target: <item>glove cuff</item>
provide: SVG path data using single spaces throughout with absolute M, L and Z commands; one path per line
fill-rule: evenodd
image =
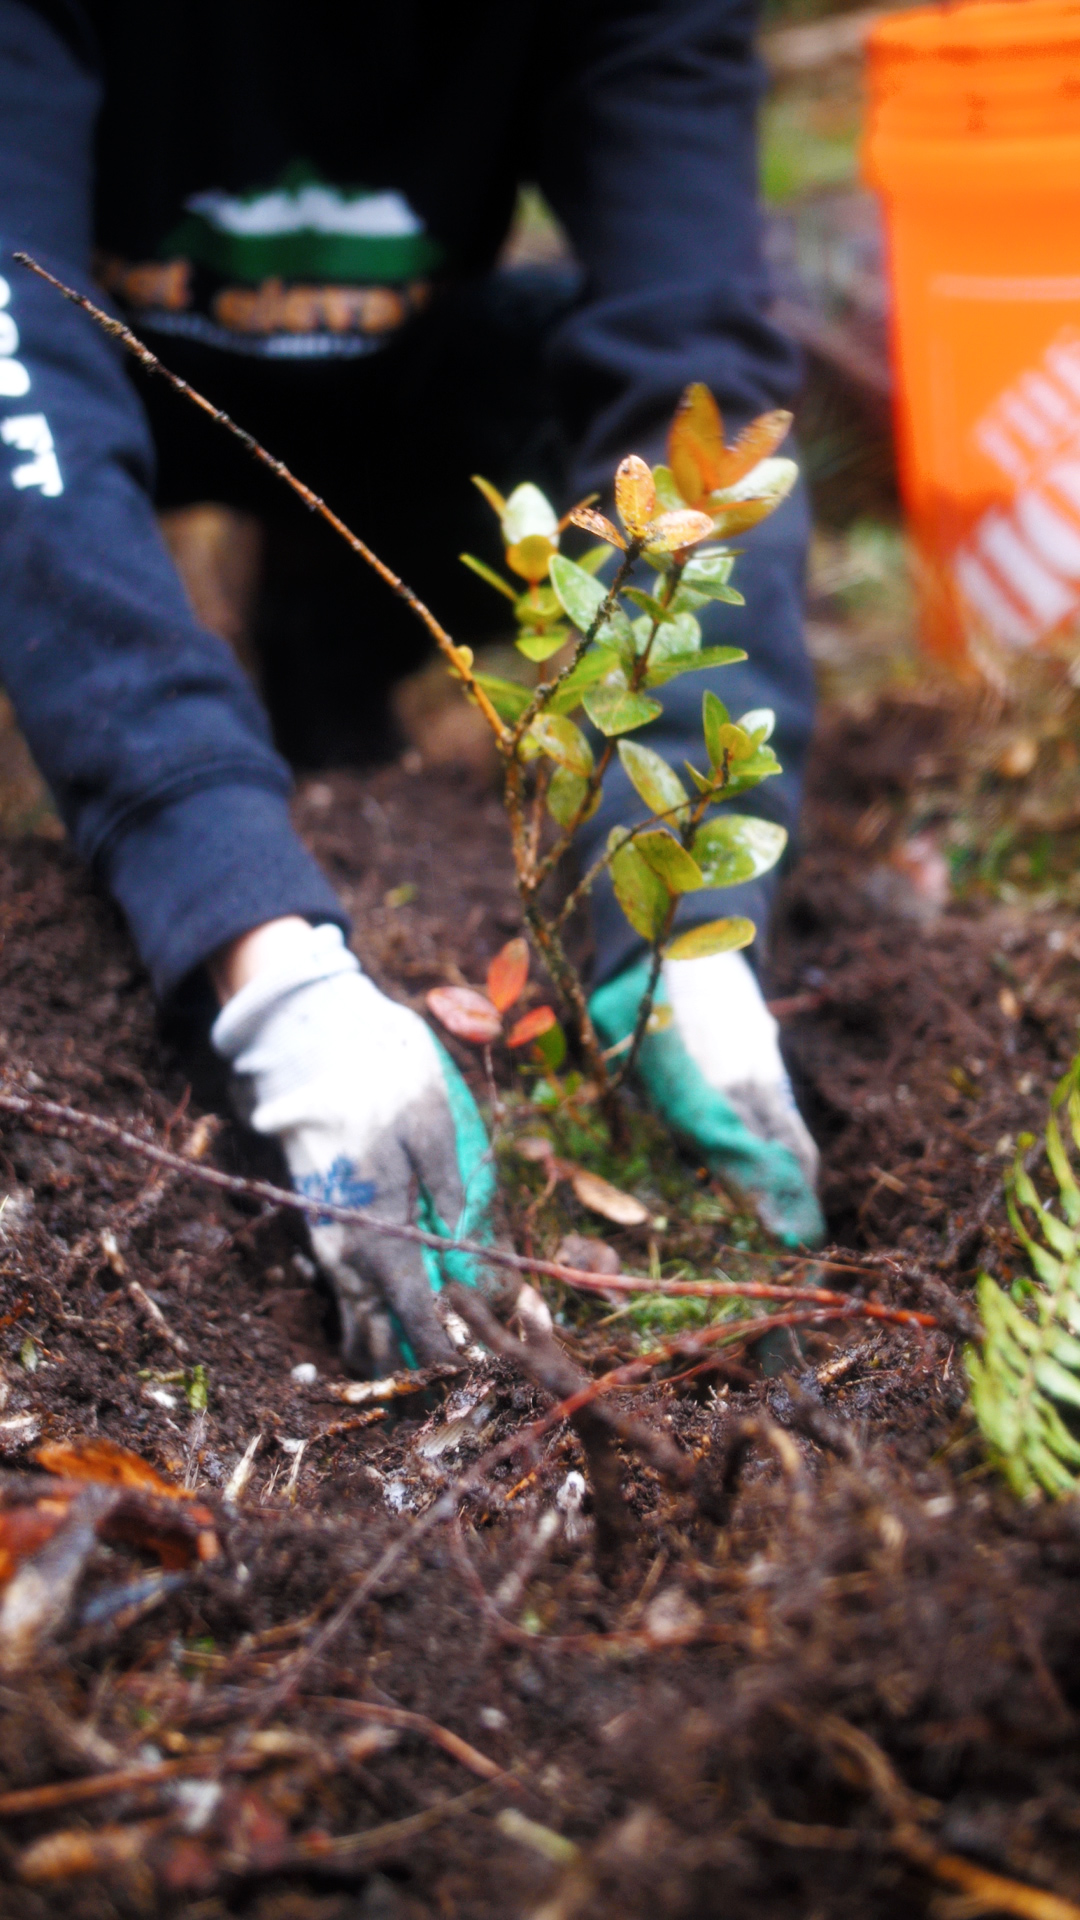
M 216 1052 L 231 1064 L 255 1037 L 268 1015 L 298 992 L 333 977 L 362 971 L 355 957 L 346 946 L 340 927 L 326 922 L 320 926 L 290 929 L 282 934 L 281 948 L 273 960 L 227 1002 L 211 1028 L 211 1042 Z

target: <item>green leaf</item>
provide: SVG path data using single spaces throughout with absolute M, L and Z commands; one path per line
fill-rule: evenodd
M 468 553 L 461 553 L 459 557 L 460 562 L 504 596 L 516 602 L 518 596 L 514 588 L 481 560 Z
M 630 689 L 621 671 L 610 675 L 600 684 L 586 691 L 583 702 L 587 715 L 600 732 L 611 737 L 634 730 L 659 716 L 663 710 L 660 703 Z
M 637 793 L 654 814 L 683 816 L 689 797 L 677 774 L 660 755 L 651 749 L 629 740 L 619 740 L 618 751 L 621 762 Z
M 1077 1059 L 1055 1089 L 1047 1128 L 1046 1148 L 1062 1216 L 1040 1197 L 1023 1159 L 1032 1139 L 1025 1135 L 1006 1183 L 1007 1206 L 1014 1232 L 1028 1256 L 1035 1278 L 1021 1276 L 1008 1294 L 984 1273 L 978 1278 L 976 1296 L 984 1331 L 981 1346 L 970 1347 L 965 1354 L 972 1408 L 992 1454 L 1017 1496 L 1030 1502 L 1045 1494 L 1055 1498 L 1080 1493 L 1080 1438 L 1074 1425 L 1080 1406 L 1080 1230 L 1080 1188 L 1058 1118 L 1066 1111 L 1074 1145 L 1080 1148 L 1080 1063 Z
M 674 612 L 651 595 L 641 589 L 629 587 L 624 590 L 624 597 L 637 606 L 649 617 L 651 622 L 665 623 L 674 620 L 675 616 Z
M 507 681 L 496 676 L 485 674 L 475 674 L 477 683 L 487 695 L 500 718 L 509 723 L 516 721 L 528 705 L 531 697 L 529 689 L 516 682 Z
M 552 817 L 561 828 L 569 828 L 577 818 L 587 793 L 587 782 L 581 775 L 574 773 L 563 767 L 558 767 L 552 777 L 547 791 L 547 808 Z M 588 811 L 582 818 L 591 818 L 599 806 L 602 795 L 597 788 Z
M 722 750 L 720 744 L 720 729 L 727 725 L 730 717 L 726 708 L 717 695 L 709 689 L 703 693 L 702 713 L 703 729 L 706 748 L 712 767 L 716 770 L 722 763 Z
M 698 591 L 705 592 L 713 585 L 726 585 L 730 578 L 734 565 L 735 555 L 730 549 L 714 547 L 699 547 L 690 557 L 683 572 L 682 582 Z
M 755 938 L 756 928 L 752 921 L 742 916 L 728 916 L 691 929 L 680 935 L 665 948 L 665 959 L 688 960 L 736 950 L 748 946 Z
M 754 879 L 774 866 L 784 850 L 789 836 L 784 828 L 770 821 L 751 816 L 726 813 L 713 818 L 698 829 L 692 844 L 692 852 L 701 869 L 705 884 L 711 887 L 726 887 Z
M 648 618 L 635 621 L 634 630 L 638 653 L 642 652 L 652 639 L 649 657 L 651 665 L 670 655 L 681 655 L 698 650 L 701 642 L 701 627 L 692 614 L 682 613 L 671 617 L 662 624 L 652 640 L 654 621 Z
M 633 843 L 652 869 L 658 874 L 671 893 L 683 893 L 695 891 L 705 883 L 699 865 L 671 833 L 661 827 L 638 834 Z
M 593 754 L 587 739 L 578 726 L 567 717 L 549 712 L 542 712 L 532 722 L 529 732 L 547 756 L 572 773 L 587 777 L 592 772 L 594 763 Z
M 524 627 L 542 627 L 556 621 L 561 624 L 563 615 L 561 604 L 551 588 L 544 585 L 534 585 L 526 591 L 517 595 L 515 602 L 515 617 Z
M 681 510 L 685 504 L 671 470 L 667 465 L 662 464 L 653 468 L 653 478 L 658 509 L 665 512 Z
M 702 774 L 688 761 L 684 761 L 684 766 L 699 793 L 703 794 L 713 792 L 715 785 L 715 775 L 711 774 L 708 778 Z
M 665 926 L 671 903 L 671 897 L 663 881 L 645 860 L 632 841 L 626 841 L 624 828 L 615 828 L 609 837 L 608 849 L 617 846 L 610 863 L 611 875 L 617 900 L 630 925 L 645 939 L 652 942 L 659 938 Z
M 552 559 L 550 569 L 551 582 L 565 612 L 580 633 L 588 632 L 608 596 L 608 589 L 579 565 L 560 554 Z M 608 644 L 630 644 L 631 632 L 626 615 L 616 605 L 593 638 Z
M 718 582 L 707 584 L 695 584 L 691 590 L 709 600 L 739 606 L 746 606 L 745 597 L 735 588 Z
M 533 1055 L 538 1055 L 547 1072 L 557 1072 L 565 1060 L 567 1052 L 567 1043 L 565 1033 L 561 1025 L 557 1022 L 532 1042 Z
M 570 629 L 564 628 L 549 628 L 542 631 L 526 631 L 521 633 L 515 641 L 515 646 L 526 658 L 535 663 L 543 662 L 559 650 L 569 637 Z
M 750 736 L 757 736 L 762 744 L 772 738 L 776 723 L 776 716 L 774 710 L 767 708 L 762 708 L 749 711 L 739 717 L 738 723 Z
M 766 778 L 779 774 L 783 770 L 771 747 L 763 746 L 758 748 L 747 758 L 738 763 L 732 771 L 722 793 L 725 798 L 734 798 L 756 787 Z
M 661 685 L 684 673 L 719 667 L 745 660 L 747 656 L 743 650 L 738 648 L 716 647 L 680 654 L 672 654 L 655 662 L 651 656 L 645 684 L 650 687 Z
M 709 602 L 711 596 L 701 593 L 680 583 L 669 604 L 671 612 L 676 613 L 688 612 L 695 613 Z
M 550 577 L 556 594 L 565 612 L 575 626 L 583 633 L 588 630 L 607 596 L 607 589 L 579 565 L 560 553 L 551 562 Z
M 598 544 L 588 549 L 583 553 L 577 556 L 576 564 L 588 573 L 593 574 L 597 573 L 611 556 L 612 550 L 609 544 Z
M 548 710 L 557 713 L 569 713 L 581 704 L 584 693 L 612 674 L 621 671 L 617 655 L 608 647 L 590 646 L 581 659 L 561 683 L 557 692 L 548 697 Z

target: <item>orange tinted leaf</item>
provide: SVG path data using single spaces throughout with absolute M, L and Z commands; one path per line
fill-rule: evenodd
M 710 515 L 689 509 L 666 513 L 658 517 L 647 530 L 646 545 L 650 551 L 671 552 L 690 547 L 713 534 L 713 521 Z
M 714 954 L 738 950 L 751 944 L 756 934 L 755 923 L 744 916 L 729 916 L 690 929 L 679 936 L 665 948 L 665 959 L 676 961 L 708 957 Z
M 47 1471 L 63 1477 L 137 1489 L 172 1499 L 187 1499 L 191 1496 L 138 1455 L 104 1438 L 75 1439 L 71 1444 L 48 1443 L 37 1450 L 35 1458 Z
M 551 1007 L 545 1005 L 532 1010 L 515 1023 L 507 1037 L 507 1045 L 511 1048 L 521 1047 L 537 1039 L 557 1024 L 556 1015 Z
M 595 490 L 575 503 L 574 507 L 564 514 L 557 524 L 557 529 L 560 534 L 570 525 L 576 512 L 591 507 L 600 496 Z
M 680 400 L 670 429 L 668 446 L 669 462 L 680 492 L 689 504 L 696 505 L 704 494 L 720 486 L 725 452 L 722 417 L 709 387 L 699 382 L 687 387 Z
M 648 464 L 638 456 L 632 454 L 622 461 L 615 475 L 615 500 L 621 518 L 629 533 L 637 539 L 644 534 L 655 512 L 656 502 L 655 484 Z
M 519 937 L 508 942 L 494 957 L 488 969 L 486 985 L 491 1002 L 500 1013 L 506 1011 L 519 999 L 527 981 L 529 969 L 529 950 L 525 938 Z
M 486 1044 L 500 1036 L 502 1029 L 500 1015 L 485 993 L 470 987 L 433 988 L 425 998 L 430 1013 L 455 1036 L 477 1044 Z
M 767 499 L 750 499 L 719 508 L 714 512 L 712 522 L 714 536 L 728 538 L 743 533 L 767 518 L 774 511 L 775 502 Z
M 772 455 L 787 436 L 794 416 L 787 410 L 777 409 L 756 418 L 740 433 L 731 447 L 722 449 L 721 477 L 710 484 L 712 488 L 726 488 L 734 485 L 747 474 L 762 460 Z
M 604 514 L 589 507 L 583 506 L 573 509 L 569 516 L 570 523 L 593 534 L 607 543 L 625 551 L 626 543 L 622 535 L 614 525 Z

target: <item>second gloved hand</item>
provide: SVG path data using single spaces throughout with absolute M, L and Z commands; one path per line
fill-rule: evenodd
M 344 1206 L 366 1208 L 383 1221 L 419 1225 L 452 1238 L 491 1240 L 495 1181 L 488 1142 L 479 1112 L 455 1065 L 418 1015 L 383 995 L 363 973 L 336 926 L 298 927 L 275 958 L 229 1000 L 213 1026 L 213 1045 L 232 1066 L 238 1103 L 255 1130 L 280 1140 L 294 1188 L 308 1196 Z M 476 1263 L 466 1255 L 442 1254 L 356 1226 L 316 1220 L 310 1228 L 315 1256 L 334 1286 L 341 1314 L 344 1359 L 354 1370 L 382 1374 L 402 1364 L 428 1364 L 452 1358 L 454 1352 L 434 1300 L 444 1278 L 477 1282 Z
M 670 1004 L 673 1016 L 667 1028 L 645 1035 L 635 1073 L 653 1108 L 708 1167 L 750 1197 L 764 1225 L 787 1246 L 817 1245 L 825 1238 L 825 1225 L 815 1191 L 818 1152 L 797 1108 L 779 1050 L 777 1023 L 766 1007 L 753 972 L 740 952 L 664 963 L 656 1002 Z M 589 1010 L 605 1046 L 614 1046 L 632 1034 L 649 973 L 649 962 L 643 958 L 593 992 Z

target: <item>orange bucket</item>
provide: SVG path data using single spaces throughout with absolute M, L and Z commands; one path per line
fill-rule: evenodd
M 1080 636 L 1080 0 L 961 0 L 889 16 L 874 28 L 868 42 L 869 116 L 863 171 L 884 202 L 889 257 L 900 479 L 918 562 L 922 630 L 928 647 L 958 665 L 1000 660 L 1003 652 Z

